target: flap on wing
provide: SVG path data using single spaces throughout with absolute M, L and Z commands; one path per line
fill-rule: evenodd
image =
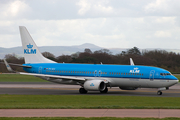
M 78 77 L 64 76 L 54 75 L 40 74 L 28 73 L 20 72 L 20 74 L 27 75 L 31 75 L 39 77 L 45 77 L 54 78 L 67 79 L 76 80 L 80 81 L 84 81 L 86 80 L 82 77 Z

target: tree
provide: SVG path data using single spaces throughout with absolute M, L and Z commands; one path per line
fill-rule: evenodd
M 67 55 L 62 55 L 60 56 L 59 56 L 55 59 L 57 59 L 57 62 L 63 62 L 68 63 L 72 61 L 72 60 L 71 56 Z
M 53 53 L 48 52 L 44 52 L 41 54 L 45 57 L 54 61 L 56 61 L 55 55 L 51 54 Z
M 94 52 L 94 54 L 101 53 L 111 55 L 112 53 L 110 50 L 106 49 L 100 49 L 102 50 L 98 50 Z
M 83 51 L 86 53 L 92 54 L 92 51 L 88 48 L 87 48 Z
M 134 47 L 130 49 L 127 51 L 127 55 L 128 54 L 141 55 L 141 53 L 139 49 L 140 48 Z

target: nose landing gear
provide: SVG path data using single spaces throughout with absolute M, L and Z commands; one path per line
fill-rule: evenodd
M 162 91 L 170 89 L 168 88 L 170 87 L 166 87 L 162 88 L 158 88 L 157 95 L 162 95 Z

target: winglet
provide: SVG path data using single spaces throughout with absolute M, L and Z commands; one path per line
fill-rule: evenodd
M 15 72 L 10 66 L 4 58 L 4 62 L 9 72 L 13 72 L 14 73 Z
M 130 65 L 132 65 L 133 67 L 134 64 L 133 60 L 134 59 L 130 58 Z

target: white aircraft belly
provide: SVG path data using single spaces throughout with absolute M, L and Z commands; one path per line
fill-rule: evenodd
M 120 87 L 118 86 L 127 87 L 138 87 L 145 88 L 143 87 L 154 88 L 169 87 L 177 83 L 179 81 L 177 80 L 164 80 L 160 79 L 162 80 L 156 79 L 152 80 L 148 79 L 139 79 L 123 78 L 111 78 L 110 83 L 111 83 L 111 87 Z

